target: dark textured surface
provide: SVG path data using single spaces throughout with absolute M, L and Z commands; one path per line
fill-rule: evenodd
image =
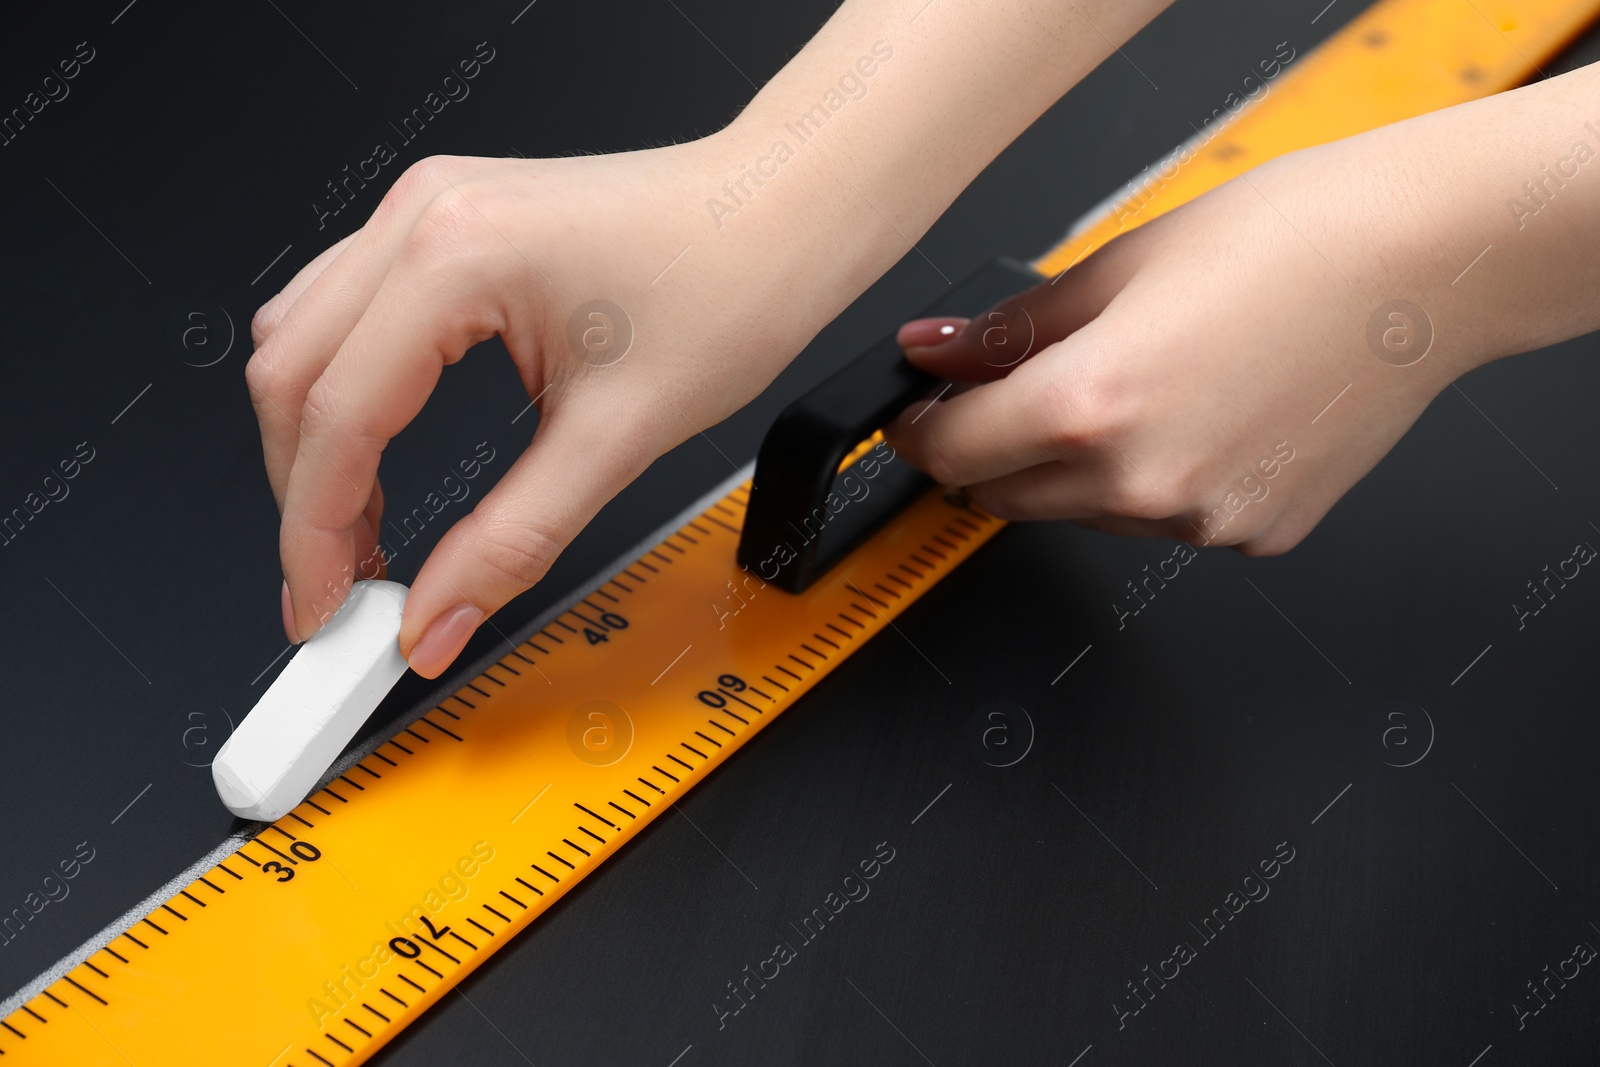
M 470 979 L 378 1062 L 523 1064 L 700 1063 L 1057 1063 L 1462 1064 L 1595 1062 L 1600 982 L 1588 966 L 1520 1029 L 1512 1008 L 1582 940 L 1597 945 L 1595 650 L 1600 582 L 1587 568 L 1520 632 L 1509 605 L 1581 540 L 1600 545 L 1592 403 L 1600 388 L 1594 337 L 1479 371 L 1439 398 L 1399 447 L 1291 556 L 1264 561 L 1205 551 L 1120 631 L 1111 603 L 1172 548 L 1046 525 L 1010 529 L 902 620 L 906 641 L 885 633 L 682 805 L 727 861 L 680 815 L 667 816 Z M 210 10 L 113 3 L 38 11 L 0 35 L 0 102 L 8 109 L 86 38 L 96 57 L 0 158 L 8 218 L 0 239 L 0 318 L 7 374 L 0 400 L 0 508 L 9 511 L 84 440 L 95 458 L 0 554 L 6 610 L 0 911 L 10 910 L 83 840 L 96 850 L 70 889 L 0 950 L 0 993 L 9 993 L 179 870 L 232 827 L 198 762 L 260 691 L 252 682 L 280 651 L 276 521 L 241 375 L 248 337 L 213 367 L 171 340 L 173 318 L 207 307 L 215 345 L 281 283 L 375 203 L 377 190 L 319 234 L 310 201 L 481 40 L 497 58 L 393 167 L 434 152 L 534 155 L 631 147 L 715 129 L 750 92 L 779 66 L 829 10 L 828 3 L 538 3 L 511 25 L 522 4 L 339 7 L 260 3 Z M 1181 1 L 990 167 L 920 247 L 952 279 L 993 255 L 1038 252 L 1082 210 L 1187 134 L 1281 39 L 1306 49 L 1358 9 L 1269 3 Z M 391 505 L 408 508 L 487 438 L 503 472 L 529 428 L 511 365 L 487 349 L 452 370 L 428 412 L 390 448 L 383 474 Z M 720 454 L 698 437 L 657 463 L 500 622 L 509 632 L 729 472 Z M 743 461 L 780 405 L 935 295 L 945 282 L 914 253 L 833 326 L 760 400 L 709 434 L 721 451 Z M 883 841 L 896 851 L 871 888 L 809 945 L 790 929 Z M 1027 708 L 1034 744 L 1014 767 L 991 767 L 972 738 L 996 699 Z M 1194 928 L 1283 843 L 1294 857 L 1213 942 Z M 786 938 L 797 957 L 720 1031 L 714 1002 Z M 1127 987 L 1182 940 L 1196 956 L 1136 1017 Z M 394 575 L 409 580 L 425 552 L 403 548 Z M 398 715 L 424 688 L 398 690 L 384 711 Z

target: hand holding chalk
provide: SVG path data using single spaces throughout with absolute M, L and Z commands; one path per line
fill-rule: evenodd
M 375 580 L 356 582 L 344 604 L 327 623 L 301 647 L 222 748 L 212 764 L 214 782 L 222 802 L 240 818 L 269 821 L 282 817 L 306 796 L 407 668 L 397 640 L 408 587 L 397 583 Z

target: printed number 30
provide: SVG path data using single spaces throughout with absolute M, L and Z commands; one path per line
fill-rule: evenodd
M 289 852 L 300 859 L 309 862 L 319 859 L 321 855 L 320 850 L 307 841 L 295 841 L 289 847 Z M 277 861 L 269 861 L 261 866 L 262 873 L 277 873 L 276 882 L 286 882 L 292 880 L 296 872 L 290 867 L 285 867 Z

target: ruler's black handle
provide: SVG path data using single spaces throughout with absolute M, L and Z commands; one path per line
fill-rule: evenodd
M 909 364 L 892 334 L 786 408 L 774 422 L 759 450 L 752 489 L 738 550 L 738 562 L 766 582 L 791 593 L 800 593 L 932 483 L 900 458 L 885 459 L 883 448 L 872 450 L 845 471 L 838 469 L 847 454 L 935 384 L 937 379 Z M 1016 261 L 1000 258 L 986 264 L 921 312 L 921 316 L 973 316 L 1041 280 L 1041 275 Z

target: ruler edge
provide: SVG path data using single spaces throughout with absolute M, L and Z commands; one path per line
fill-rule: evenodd
M 252 822 L 228 835 L 190 864 L 9 995 L 0 1000 L 0 1019 L 8 1019 L 113 941 L 274 824 L 277 820 Z M 753 477 L 755 461 L 750 460 L 589 576 L 504 641 L 514 647 L 542 629 L 676 531 Z M 370 738 L 341 755 L 307 793 L 310 797 L 382 746 L 390 737 L 417 721 L 466 684 L 443 682 L 432 687 L 418 703 L 392 720 Z M 474 679 L 509 653 L 492 649 L 461 670 L 452 670 L 442 677 Z

